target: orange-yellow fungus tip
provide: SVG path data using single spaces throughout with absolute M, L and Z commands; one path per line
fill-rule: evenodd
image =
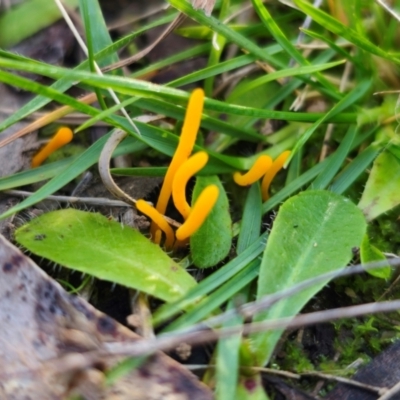
M 152 206 L 144 200 L 141 199 L 136 201 L 136 207 L 139 211 L 148 216 L 151 220 L 155 222 L 160 229 L 165 233 L 166 239 L 164 245 L 167 250 L 172 249 L 174 242 L 174 233 L 172 229 L 162 214 L 161 214 Z
M 187 219 L 176 232 L 176 237 L 180 242 L 188 238 L 196 232 L 202 225 L 209 214 L 217 201 L 219 194 L 219 188 L 215 185 L 209 185 L 202 191 L 194 205 Z
M 187 160 L 191 153 L 195 142 L 200 125 L 204 102 L 204 91 L 199 88 L 193 91 L 190 96 L 186 112 L 182 129 L 177 148 L 174 154 L 166 174 L 159 196 L 156 206 L 156 208 L 161 214 L 165 214 L 168 203 L 172 190 L 172 184 L 176 173 L 180 166 Z M 152 223 L 151 228 L 151 232 L 153 237 L 157 228 L 156 224 Z
M 239 172 L 235 172 L 233 176 L 235 183 L 241 186 L 246 186 L 250 185 L 259 180 L 262 176 L 266 174 L 271 167 L 273 163 L 272 158 L 267 155 L 260 155 L 257 159 L 253 165 L 247 173 L 243 174 Z
M 185 220 L 188 218 L 191 211 L 191 207 L 186 200 L 186 186 L 190 178 L 194 176 L 198 172 L 207 164 L 208 159 L 208 155 L 205 151 L 200 151 L 189 158 L 180 166 L 175 175 L 172 186 L 172 195 L 174 204 L 177 209 L 181 214 Z
M 73 133 L 71 129 L 67 127 L 61 127 L 48 143 L 33 157 L 31 164 L 33 168 L 40 166 L 51 154 L 60 148 L 72 141 L 73 137 Z
M 277 159 L 273 162 L 271 167 L 264 176 L 262 182 L 261 189 L 263 201 L 264 201 L 268 200 L 269 196 L 269 188 L 272 181 L 278 172 L 281 170 L 289 156 L 291 152 L 290 151 L 286 151 L 279 155 Z

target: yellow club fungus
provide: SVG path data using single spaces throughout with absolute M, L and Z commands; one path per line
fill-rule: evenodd
M 241 186 L 247 186 L 252 184 L 257 181 L 263 176 L 264 176 L 271 167 L 273 163 L 272 158 L 267 155 L 260 155 L 257 159 L 253 165 L 247 173 L 243 174 L 239 172 L 235 172 L 233 176 L 235 183 Z
M 139 211 L 148 216 L 151 220 L 155 222 L 160 229 L 165 233 L 166 237 L 165 244 L 164 244 L 166 249 L 169 250 L 173 247 L 174 241 L 174 233 L 172 229 L 161 213 L 160 213 L 152 206 L 144 200 L 141 199 L 136 201 L 136 207 Z M 159 241 L 160 243 L 161 238 L 160 236 Z M 160 235 L 161 237 L 161 232 Z
M 185 116 L 181 134 L 178 145 L 166 174 L 160 193 L 156 206 L 157 211 L 161 214 L 165 214 L 167 206 L 172 190 L 172 184 L 176 173 L 179 168 L 189 157 L 192 151 L 200 125 L 204 102 L 204 91 L 199 88 L 194 90 L 190 96 L 188 105 Z M 151 228 L 151 232 L 155 242 L 159 244 L 160 234 L 156 234 L 158 224 L 153 221 Z
M 174 204 L 177 209 L 186 221 L 191 211 L 191 207 L 186 200 L 186 186 L 190 178 L 194 176 L 198 172 L 205 166 L 208 160 L 208 155 L 205 151 L 201 151 L 192 156 L 185 161 L 179 168 L 175 175 L 172 186 L 172 195 Z
M 196 232 L 204 222 L 207 217 L 210 213 L 218 198 L 219 194 L 219 188 L 215 185 L 209 185 L 201 192 L 198 198 L 193 206 L 188 218 L 187 219 L 176 232 L 176 237 L 179 241 L 183 241 L 188 238 Z
M 271 183 L 273 179 L 279 171 L 283 166 L 288 158 L 291 152 L 290 151 L 286 151 L 279 155 L 277 159 L 273 162 L 271 167 L 264 176 L 262 182 L 261 189 L 263 201 L 264 201 L 268 200 L 269 196 L 269 188 Z
M 72 130 L 67 127 L 61 127 L 49 142 L 33 157 L 31 164 L 33 168 L 40 166 L 51 154 L 57 150 L 70 142 L 73 138 L 73 134 Z

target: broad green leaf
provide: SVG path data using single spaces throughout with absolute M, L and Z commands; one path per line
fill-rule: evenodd
M 330 271 L 341 270 L 352 259 L 352 249 L 360 245 L 366 229 L 366 221 L 360 210 L 346 198 L 330 192 L 319 190 L 310 190 L 302 193 L 289 199 L 282 205 L 276 218 L 263 256 L 258 283 L 257 299 L 276 292 L 287 289 L 300 282 Z M 271 308 L 260 313 L 256 316 L 255 321 L 271 320 L 284 317 L 295 316 L 302 308 L 328 281 L 325 281 L 279 302 Z M 283 331 L 282 329 L 252 335 L 252 344 L 258 363 L 262 365 L 268 362 Z
M 214 266 L 228 255 L 231 246 L 232 236 L 232 223 L 229 211 L 229 202 L 224 188 L 217 176 L 212 176 L 208 177 L 197 177 L 194 189 L 192 202 L 194 203 L 206 186 L 213 184 L 217 185 L 220 191 L 218 199 L 211 212 L 204 223 L 197 232 L 190 237 L 190 244 L 193 262 L 198 268 L 205 268 Z
M 381 214 L 391 209 L 400 204 L 400 160 L 389 151 L 385 151 L 376 158 L 358 206 L 364 213 L 369 222 Z
M 377 248 L 370 243 L 367 233 L 364 237 L 360 247 L 360 256 L 362 264 L 367 264 L 373 262 L 384 261 L 387 259 L 382 252 Z M 388 265 L 378 269 L 366 269 L 366 272 L 373 276 L 384 279 L 388 279 L 391 274 L 391 269 L 389 265 Z
M 142 291 L 165 301 L 170 302 L 178 299 L 196 284 L 194 279 L 158 246 L 154 244 L 139 232 L 96 213 L 91 213 L 73 209 L 65 209 L 44 214 L 18 229 L 15 234 L 17 242 L 35 254 L 49 259 L 66 267 L 135 289 Z

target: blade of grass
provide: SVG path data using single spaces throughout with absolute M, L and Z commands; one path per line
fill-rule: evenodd
M 320 119 L 313 124 L 303 135 L 298 141 L 295 146 L 287 162 L 288 163 L 293 156 L 307 141 L 319 126 L 327 120 L 336 115 L 340 113 L 347 108 L 353 106 L 358 100 L 364 96 L 371 87 L 372 83 L 372 80 L 365 80 L 360 83 L 340 101 L 333 107 Z
M 251 282 L 258 276 L 261 260 L 255 259 L 246 266 L 245 268 L 216 290 L 205 299 L 195 306 L 189 311 L 178 318 L 173 322 L 169 324 L 166 328 L 162 330 L 163 333 L 185 328 L 194 324 L 209 316 L 223 304 L 230 299 L 237 293 Z
M 61 172 L 43 186 L 32 195 L 24 200 L 22 202 L 8 210 L 0 216 L 1 220 L 32 205 L 33 205 L 49 196 L 78 176 L 97 162 L 100 153 L 110 134 L 104 136 L 97 141 L 90 147 L 80 155 Z M 137 151 L 143 148 L 143 146 L 140 142 L 136 142 Z
M 34 112 L 47 104 L 51 101 L 51 98 L 43 96 L 38 96 L 23 106 L 0 124 L 0 132 Z M 130 42 L 133 38 L 154 27 L 170 22 L 175 18 L 176 14 L 163 17 L 147 25 L 133 33 L 121 39 L 99 53 L 95 55 L 96 60 L 100 60 L 108 55 L 113 53 Z M 61 79 L 53 84 L 51 88 L 60 92 L 63 92 L 69 89 L 75 82 L 68 77 L 62 77 Z M 20 61 L 35 62 L 34 60 L 27 59 L 27 58 L 0 50 L 0 54 L 2 57 L 15 59 Z M 87 68 L 87 61 L 85 61 L 74 69 L 83 69 Z
M 0 66 L 7 68 L 17 69 L 40 74 L 53 78 L 59 78 L 69 74 L 69 80 L 80 80 L 86 84 L 104 89 L 110 88 L 120 93 L 128 95 L 137 95 L 148 98 L 162 100 L 169 102 L 174 101 L 186 104 L 188 97 L 188 93 L 180 90 L 157 85 L 147 82 L 114 76 L 98 76 L 84 71 L 72 70 L 39 64 L 32 65 L 2 58 L 0 58 Z M 266 110 L 229 104 L 216 100 L 206 99 L 205 104 L 206 109 L 214 111 L 236 115 L 243 115 L 262 118 L 285 119 L 283 120 L 294 121 L 313 122 L 321 118 L 321 113 L 309 113 L 283 112 Z M 323 122 L 332 122 L 351 123 L 356 121 L 356 113 L 347 114 L 339 112 L 341 108 L 335 109 L 323 117 Z M 365 81 L 359 86 L 363 88 L 366 82 Z
M 334 18 L 320 9 L 314 7 L 306 1 L 302 0 L 294 0 L 294 2 L 301 10 L 324 28 L 336 34 L 368 52 L 389 60 L 398 64 L 400 61 L 397 54 L 391 54 L 376 46 L 357 32 Z
M 241 253 L 252 243 L 256 240 L 260 233 L 262 218 L 262 199 L 260 186 L 258 182 L 256 182 L 249 188 L 242 216 L 237 246 L 237 254 Z
M 383 148 L 380 146 L 370 145 L 351 162 L 339 175 L 330 188 L 331 191 L 338 194 L 343 194 L 358 177 L 366 171 L 368 167 L 375 159 L 379 155 Z
M 252 0 L 255 9 L 261 20 L 274 38 L 291 57 L 302 66 L 309 65 L 309 62 L 302 54 L 286 37 L 283 31 L 279 27 L 274 20 L 261 0 Z M 322 74 L 316 73 L 315 77 L 321 85 L 335 93 L 339 90 L 327 80 Z
M 266 231 L 250 246 L 235 258 L 203 280 L 194 288 L 188 291 L 188 293 L 182 298 L 176 302 L 163 305 L 157 310 L 153 316 L 153 323 L 157 325 L 172 317 L 196 302 L 228 281 L 245 268 L 263 252 L 264 250 L 268 234 Z
M 0 178 L 0 191 L 20 187 L 52 178 L 60 174 L 69 165 L 76 161 L 76 156 L 48 164 L 45 164 L 37 168 L 26 170 L 13 175 Z M 144 150 L 147 146 L 146 144 L 142 143 L 131 137 L 127 137 L 117 148 L 113 155 L 116 156 L 128 154 Z M 97 161 L 94 157 L 92 160 L 94 165 Z
M 351 126 L 348 130 L 344 138 L 341 142 L 338 148 L 332 155 L 324 170 L 317 177 L 310 186 L 310 190 L 313 189 L 325 189 L 329 184 L 341 167 L 349 153 L 353 142 L 356 136 L 357 130 L 356 126 Z
M 302 75 L 312 74 L 316 72 L 335 67 L 344 63 L 345 59 L 340 61 L 322 64 L 291 68 L 280 70 L 252 80 L 252 81 L 240 90 L 237 90 L 230 100 L 242 96 L 243 94 L 271 81 L 279 79 L 286 77 L 291 77 L 295 76 Z

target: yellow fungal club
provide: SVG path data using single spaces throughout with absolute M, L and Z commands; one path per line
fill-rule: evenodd
M 213 207 L 217 201 L 219 194 L 219 188 L 215 185 L 209 185 L 201 192 L 192 209 L 187 219 L 176 232 L 176 237 L 179 241 L 183 241 L 188 238 L 196 232 L 201 226 L 204 222 L 207 217 L 210 213 Z
M 278 172 L 281 170 L 289 156 L 291 152 L 290 151 L 286 151 L 279 155 L 277 159 L 273 162 L 271 167 L 264 176 L 262 182 L 261 189 L 263 201 L 265 201 L 269 199 L 269 188 L 272 181 Z
M 73 134 L 72 130 L 67 127 L 61 127 L 49 142 L 33 157 L 31 164 L 33 168 L 40 166 L 51 154 L 57 150 L 70 142 L 73 138 Z
M 243 174 L 239 172 L 235 172 L 233 176 L 235 183 L 241 186 L 247 186 L 252 184 L 257 181 L 263 176 L 264 176 L 271 167 L 273 163 L 272 158 L 267 155 L 260 155 L 257 159 L 251 168 L 247 173 Z
M 169 199 L 170 199 L 172 191 L 172 186 L 175 175 L 179 168 L 189 157 L 192 151 L 200 125 L 204 102 L 204 91 L 199 88 L 194 90 L 190 96 L 188 106 L 186 112 L 181 134 L 178 145 L 166 174 L 160 193 L 156 206 L 157 211 L 161 214 L 165 214 Z M 160 228 L 157 223 L 153 221 L 151 228 L 151 233 L 154 241 L 158 244 L 160 243 L 161 235 L 158 228 Z
M 164 244 L 166 249 L 169 250 L 171 249 L 174 243 L 174 233 L 172 229 L 161 213 L 160 213 L 152 206 L 144 200 L 141 199 L 136 201 L 136 207 L 139 211 L 148 216 L 151 220 L 155 222 L 160 229 L 165 233 L 166 237 L 165 244 Z
M 186 186 L 190 178 L 194 176 L 198 172 L 205 166 L 208 160 L 208 155 L 205 151 L 201 151 L 192 156 L 187 160 L 183 163 L 176 173 L 172 186 L 172 195 L 174 204 L 177 210 L 178 210 L 185 220 L 189 217 L 191 211 L 191 207 L 186 200 Z

